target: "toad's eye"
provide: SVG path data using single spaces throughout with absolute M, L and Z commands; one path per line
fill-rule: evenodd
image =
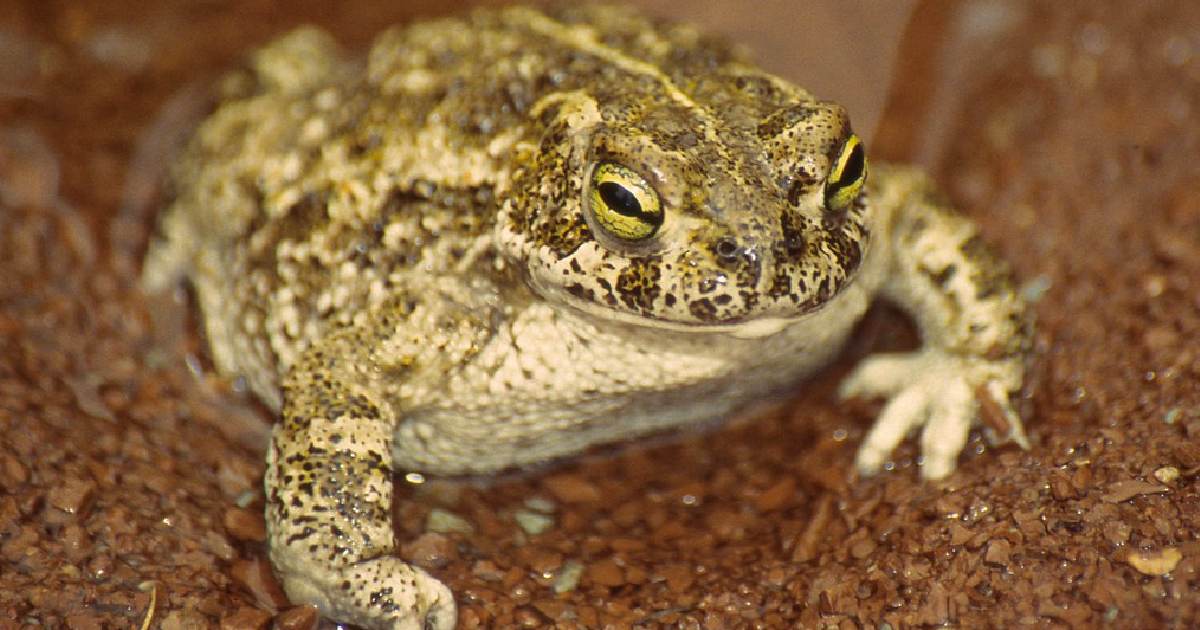
M 863 146 L 857 135 L 851 134 L 841 146 L 825 185 L 825 202 L 828 209 L 837 212 L 845 211 L 858 196 L 866 180 L 867 162 Z
M 589 196 L 589 205 L 596 224 L 602 229 L 616 238 L 628 241 L 636 241 L 648 238 L 655 234 L 663 222 L 663 212 L 659 196 L 646 180 L 631 169 L 612 162 L 602 162 L 593 170 Z

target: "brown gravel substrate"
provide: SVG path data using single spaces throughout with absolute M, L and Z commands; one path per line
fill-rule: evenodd
M 852 454 L 878 406 L 835 403 L 830 392 L 838 374 L 870 348 L 864 341 L 798 400 L 715 432 L 587 456 L 546 471 L 493 481 L 463 480 L 409 484 L 397 508 L 404 555 L 448 580 L 460 600 L 462 627 L 897 628 L 914 626 L 1200 628 L 1200 124 L 1200 3 L 977 3 L 1012 18 L 973 60 L 957 89 L 962 106 L 945 127 L 938 178 L 1012 263 L 1036 302 L 1038 359 L 1028 401 L 1032 451 L 988 448 L 976 437 L 958 472 L 940 485 L 919 482 L 912 444 L 898 452 L 894 471 L 866 481 L 850 478 Z M 151 326 L 150 307 L 131 282 L 156 202 L 156 165 L 201 106 L 202 86 L 250 45 L 304 18 L 359 42 L 386 23 L 431 10 L 436 3 L 347 3 L 335 13 L 317 1 L 277 7 L 260 0 L 231 3 L 77 3 L 19 0 L 0 9 L 0 627 L 97 628 L 198 628 L 313 627 L 312 610 L 288 607 L 263 558 L 259 450 L 270 417 L 207 371 L 195 334 L 152 334 L 151 330 L 193 330 L 180 317 Z M 885 117 L 875 152 L 904 158 L 923 124 L 919 97 L 899 96 Z M 929 51 L 953 18 L 914 25 L 899 72 L 928 87 Z M 895 314 L 878 313 L 862 329 L 878 347 L 905 331 Z M 920 7 L 923 16 L 940 15 L 949 2 Z

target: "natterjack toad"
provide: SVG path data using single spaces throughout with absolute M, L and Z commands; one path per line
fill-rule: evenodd
M 924 475 L 936 479 L 950 473 L 984 402 L 1007 429 L 994 438 L 1025 443 L 1012 403 L 1022 383 L 1028 335 L 1023 308 L 1001 263 L 987 253 L 971 224 L 941 204 L 917 172 L 876 166 L 868 180 L 866 154 L 843 109 L 748 64 L 729 48 L 681 25 L 658 24 L 621 8 L 563 8 L 547 13 L 527 8 L 477 11 L 467 17 L 424 22 L 382 33 L 365 60 L 344 59 L 324 33 L 301 28 L 255 54 L 249 69 L 226 80 L 222 102 L 173 169 L 174 195 L 144 269 L 146 286 L 161 289 L 186 274 L 195 289 L 215 364 L 224 374 L 244 375 L 253 391 L 283 416 L 273 432 L 265 481 L 270 555 L 289 596 L 335 619 L 373 627 L 450 629 L 456 620 L 453 596 L 442 583 L 397 558 L 391 513 L 395 471 L 455 474 L 496 471 L 572 454 L 586 447 L 719 418 L 793 384 L 831 359 L 874 297 L 892 300 L 916 319 L 924 346 L 912 354 L 871 357 L 847 380 L 842 393 L 889 399 L 858 453 L 858 468 L 875 472 L 909 431 L 920 427 Z

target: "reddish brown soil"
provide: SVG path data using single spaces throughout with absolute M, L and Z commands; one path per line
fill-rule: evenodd
M 955 89 L 961 104 L 946 120 L 935 176 L 1013 265 L 1037 305 L 1037 359 L 1027 402 L 1032 450 L 991 449 L 976 437 L 958 472 L 939 485 L 919 481 L 912 444 L 897 452 L 895 470 L 866 481 L 851 478 L 852 453 L 878 407 L 835 402 L 831 387 L 856 357 L 906 331 L 894 313 L 874 314 L 846 358 L 795 402 L 708 434 L 589 455 L 547 471 L 493 481 L 428 482 L 408 489 L 397 510 L 405 555 L 448 580 L 460 600 L 462 627 L 895 628 L 911 626 L 1185 628 L 1200 627 L 1200 127 L 1200 4 L 1184 2 L 1014 3 L 999 4 L 1013 20 L 975 56 Z M 293 3 L 243 2 L 79 3 L 20 0 L 0 9 L 0 627 L 129 628 L 149 620 L 160 628 L 261 628 L 273 619 L 295 629 L 316 623 L 309 609 L 289 607 L 274 586 L 263 557 L 260 505 L 261 445 L 270 416 L 207 371 L 194 334 L 156 336 L 152 331 L 192 325 L 167 319 L 152 328 L 150 313 L 172 310 L 148 303 L 132 283 L 157 202 L 160 164 L 201 107 L 203 86 L 251 46 L 301 20 L 313 20 L 358 43 L 385 24 L 432 11 L 437 3 Z M 905 159 L 928 121 L 920 96 L 902 91 L 887 110 L 875 153 Z M 953 18 L 914 23 L 899 72 L 901 84 L 930 89 L 931 53 Z M 421 533 L 435 507 L 467 519 L 472 533 Z M 548 531 L 529 536 L 515 522 L 541 509 L 553 519 Z M 941 16 L 950 2 L 919 7 L 923 17 Z

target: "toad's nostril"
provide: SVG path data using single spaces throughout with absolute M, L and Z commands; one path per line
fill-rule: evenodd
M 802 235 L 796 234 L 790 234 L 785 237 L 783 244 L 784 248 L 788 255 L 793 257 L 800 256 L 804 252 L 806 243 Z
M 714 244 L 713 251 L 724 262 L 733 262 L 738 258 L 742 251 L 742 249 L 734 239 L 730 238 L 724 238 L 719 240 Z

